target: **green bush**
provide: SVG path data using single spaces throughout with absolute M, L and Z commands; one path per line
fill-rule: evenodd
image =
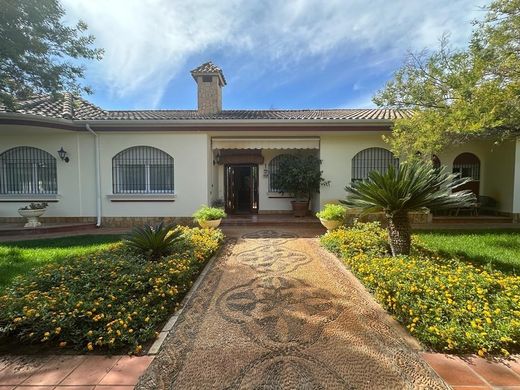
M 181 239 L 181 231 L 177 230 L 173 230 L 175 226 L 170 224 L 165 225 L 161 222 L 160 224 L 153 226 L 149 225 L 145 225 L 141 227 L 136 227 L 128 234 L 123 238 L 123 244 L 135 250 L 149 259 L 155 260 L 171 252 L 173 244 Z
M 161 258 L 154 262 L 149 261 L 119 243 L 97 253 L 68 259 L 60 264 L 49 265 L 16 279 L 0 298 L 0 336 L 8 338 L 16 337 L 22 344 L 43 343 L 53 346 L 67 347 L 86 351 L 97 350 L 139 353 L 143 344 L 153 340 L 161 326 L 175 309 L 208 259 L 217 249 L 224 236 L 219 229 L 192 229 L 180 227 L 185 242 L 176 244 L 182 250 Z
M 214 207 L 210 207 L 205 205 L 203 205 L 192 215 L 195 220 L 198 221 L 217 220 L 223 218 L 225 218 L 227 215 L 223 209 L 221 208 Z
M 447 258 L 431 253 L 415 251 L 409 256 L 390 257 L 381 240 L 383 231 L 372 224 L 364 231 L 370 234 L 360 234 L 364 229 L 358 224 L 352 229 L 339 229 L 322 236 L 321 241 L 326 248 L 340 255 L 344 262 L 375 296 L 376 300 L 380 303 L 417 338 L 426 346 L 438 351 L 458 353 L 477 353 L 482 356 L 489 354 L 500 354 L 507 355 L 519 351 L 520 329 L 520 276 L 509 275 L 502 272 L 489 270 L 459 259 Z
M 317 213 L 316 212 L 316 216 L 321 219 L 333 221 L 342 221 L 345 219 L 346 211 L 345 207 L 341 205 L 335 204 L 325 204 L 324 209 Z

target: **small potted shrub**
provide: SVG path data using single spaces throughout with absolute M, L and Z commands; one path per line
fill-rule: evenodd
M 326 204 L 322 210 L 316 214 L 323 226 L 328 230 L 332 230 L 338 227 L 343 224 L 346 214 L 346 210 L 344 206 L 336 204 Z
M 307 215 L 312 195 L 319 192 L 321 185 L 330 185 L 330 182 L 325 180 L 322 176 L 322 172 L 320 169 L 321 160 L 317 157 L 312 155 L 285 155 L 280 161 L 279 166 L 279 170 L 273 178 L 273 186 L 282 190 L 279 192 L 291 194 L 296 199 L 291 201 L 294 217 L 303 217 Z
M 193 215 L 195 220 L 201 227 L 206 228 L 215 228 L 219 226 L 221 222 L 221 220 L 227 216 L 225 212 L 222 208 L 211 207 L 204 205 L 196 211 Z
M 32 203 L 29 205 L 18 209 L 18 213 L 23 217 L 27 218 L 27 223 L 23 226 L 32 228 L 36 227 L 41 226 L 41 222 L 39 221 L 39 217 L 45 213 L 48 203 L 45 202 L 41 203 Z

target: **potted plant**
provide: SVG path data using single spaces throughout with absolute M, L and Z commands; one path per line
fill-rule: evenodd
M 323 210 L 317 213 L 316 214 L 323 226 L 328 230 L 332 230 L 338 227 L 343 224 L 346 214 L 346 209 L 344 206 L 336 204 L 326 204 Z
M 21 216 L 26 218 L 27 222 L 23 227 L 29 227 L 34 228 L 42 225 L 38 218 L 44 214 L 49 203 L 44 202 L 42 203 L 32 203 L 29 205 L 18 209 L 18 212 Z
M 295 217 L 300 217 L 306 216 L 308 212 L 311 198 L 313 194 L 319 192 L 320 185 L 327 185 L 331 184 L 322 177 L 322 172 L 320 169 L 321 160 L 317 157 L 312 155 L 286 155 L 280 159 L 278 172 L 273 177 L 273 187 L 280 189 L 280 193 L 289 193 L 296 199 L 291 202 Z
M 221 222 L 221 220 L 227 216 L 225 212 L 222 208 L 212 207 L 206 205 L 202 205 L 193 215 L 195 220 L 201 227 L 206 228 L 215 228 L 219 226 Z

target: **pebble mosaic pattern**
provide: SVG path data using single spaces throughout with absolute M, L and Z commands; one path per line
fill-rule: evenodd
M 165 389 L 345 389 L 449 389 L 403 338 L 397 328 L 388 321 L 387 314 L 366 293 L 352 275 L 348 274 L 337 260 L 320 248 L 315 239 L 301 238 L 291 233 L 265 230 L 242 235 L 238 240 L 229 240 L 218 258 L 180 317 L 164 344 L 162 349 L 136 387 L 140 390 Z

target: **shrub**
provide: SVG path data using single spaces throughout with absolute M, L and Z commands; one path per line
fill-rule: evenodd
M 388 248 L 386 231 L 381 227 L 379 222 L 362 223 L 355 220 L 352 227 L 341 227 L 335 230 L 326 232 L 321 238 L 321 244 L 326 248 L 339 256 L 354 256 L 360 254 L 384 255 L 388 253 Z
M 316 216 L 321 219 L 335 221 L 342 221 L 345 219 L 346 211 L 345 207 L 341 205 L 335 204 L 326 204 L 323 210 L 317 213 L 316 212 Z
M 136 227 L 128 234 L 123 238 L 123 244 L 137 251 L 149 259 L 155 260 L 171 252 L 172 246 L 173 244 L 181 239 L 182 232 L 179 230 L 173 230 L 174 226 L 170 224 L 165 225 L 161 222 L 160 224 L 153 226 L 149 225 L 145 225 L 141 227 Z
M 477 353 L 482 356 L 489 354 L 499 354 L 508 355 L 519 350 L 520 330 L 520 277 L 486 269 L 458 259 L 446 258 L 429 253 L 415 251 L 411 256 L 391 257 L 381 251 L 380 231 L 372 225 L 366 230 L 372 237 L 368 238 L 363 234 L 357 234 L 362 230 L 358 224 L 352 229 L 341 229 L 325 234 L 321 239 L 323 246 L 340 255 L 353 272 L 373 293 L 376 299 L 415 336 L 425 345 L 437 351 L 463 353 Z
M 227 216 L 225 212 L 222 208 L 211 207 L 204 205 L 193 214 L 193 218 L 197 221 L 202 220 L 202 221 L 213 220 L 217 220 L 223 218 Z
M 143 344 L 154 340 L 158 329 L 175 309 L 206 261 L 217 249 L 223 237 L 219 230 L 178 228 L 183 234 L 182 252 L 174 253 L 153 262 L 146 261 L 144 257 L 136 254 L 120 243 L 112 245 L 109 249 L 77 258 L 69 259 L 60 264 L 52 264 L 16 280 L 0 298 L 0 336 L 15 337 L 23 343 L 43 343 L 53 346 L 67 347 L 87 351 L 95 350 L 140 352 Z M 176 246 L 181 247 L 181 243 L 177 241 Z

